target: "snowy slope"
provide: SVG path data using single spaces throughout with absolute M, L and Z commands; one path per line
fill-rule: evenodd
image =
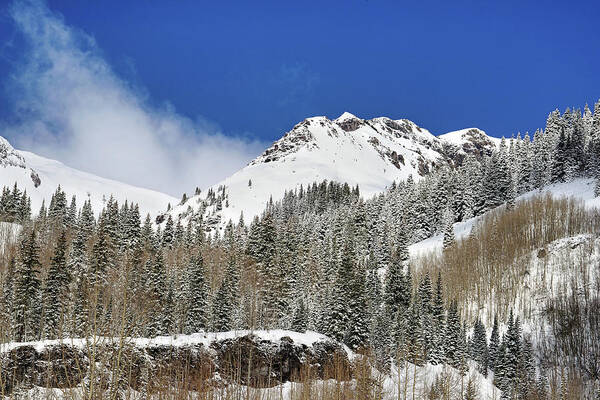
M 129 185 L 100 177 L 71 168 L 57 161 L 45 158 L 29 152 L 16 150 L 4 138 L 0 137 L 0 186 L 12 186 L 16 182 L 21 190 L 26 190 L 32 201 L 32 212 L 36 214 L 44 198 L 47 205 L 59 184 L 66 193 L 69 203 L 73 194 L 77 197 L 78 206 L 82 205 L 84 200 L 90 198 L 93 210 L 97 213 L 103 208 L 105 202 L 111 195 L 122 204 L 126 199 L 130 202 L 138 203 L 142 214 L 149 213 L 154 215 L 164 210 L 169 203 L 174 204 L 179 201 L 171 196 L 158 192 Z
M 208 190 L 191 198 L 184 204 L 174 208 L 171 212 L 174 218 L 188 218 L 201 211 L 209 225 L 221 227 L 230 220 L 237 222 L 242 211 L 247 224 L 255 216 L 263 212 L 270 198 L 276 201 L 282 198 L 285 192 L 323 180 L 345 182 L 352 186 L 359 185 L 363 197 L 368 198 L 386 189 L 395 181 L 406 180 L 411 174 L 416 180 L 442 164 L 454 164 L 461 161 L 472 146 L 463 147 L 463 142 L 471 140 L 452 136 L 452 141 L 437 137 L 409 120 L 393 120 L 383 117 L 365 121 L 347 112 L 333 121 L 325 117 L 315 117 L 307 119 L 297 125 L 247 166 L 230 177 L 209 189 L 222 194 L 221 211 L 214 200 L 207 199 Z M 477 152 L 490 150 L 497 142 L 483 139 L 488 137 L 481 131 L 475 130 L 480 133 Z
M 582 201 L 585 206 L 589 208 L 600 208 L 600 197 L 594 197 L 595 180 L 590 178 L 580 178 L 569 182 L 552 184 L 545 187 L 540 190 L 534 190 L 517 197 L 516 201 L 528 199 L 534 196 L 547 193 L 556 198 L 574 198 Z M 411 257 L 415 257 L 422 256 L 432 251 L 439 252 L 443 249 L 443 234 L 439 234 L 409 246 L 409 250 Z M 479 216 L 474 218 L 454 224 L 454 232 L 457 239 L 467 236 L 470 232 L 474 224 L 483 217 Z
M 450 143 L 463 147 L 471 145 L 484 147 L 492 145 L 500 145 L 501 139 L 488 136 L 485 132 L 477 128 L 467 128 L 461 130 L 449 132 L 438 136 L 438 138 Z

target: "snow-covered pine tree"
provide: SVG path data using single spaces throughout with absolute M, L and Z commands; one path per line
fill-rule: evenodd
M 212 308 L 213 324 L 213 330 L 218 332 L 232 330 L 232 311 L 231 298 L 226 280 L 223 280 L 213 300 Z
M 165 224 L 165 226 L 164 231 L 162 235 L 162 245 L 168 248 L 172 248 L 174 244 L 175 241 L 174 222 L 172 217 L 170 213 Z
M 477 362 L 480 373 L 487 377 L 488 361 L 488 352 L 487 337 L 485 327 L 483 323 L 480 319 L 477 319 L 474 325 L 471 351 L 473 360 Z
M 351 272 L 350 292 L 347 297 L 348 303 L 348 321 L 344 338 L 344 342 L 352 349 L 358 349 L 364 346 L 368 343 L 369 333 L 369 322 L 367 319 L 367 302 L 365 288 L 365 277 L 364 272 L 361 268 L 357 268 Z
M 208 288 L 206 284 L 204 268 L 204 261 L 199 251 L 197 254 L 191 257 L 188 266 L 186 273 L 186 296 L 187 310 L 185 317 L 184 333 L 189 334 L 199 332 L 207 327 L 208 317 L 207 313 L 208 307 Z
M 148 317 L 148 323 L 146 327 L 146 335 L 153 337 L 164 333 L 164 318 L 162 314 L 165 301 L 166 291 L 166 276 L 163 253 L 160 250 L 154 257 L 149 266 L 148 276 L 146 286 L 149 304 Z
M 9 261 L 8 261 L 6 270 L 3 276 L 2 293 L 0 300 L 0 335 L 3 337 L 10 337 L 11 334 L 10 329 L 13 325 L 14 321 L 14 307 L 13 303 L 14 301 L 15 281 L 16 263 L 14 257 L 10 257 Z
M 488 366 L 492 371 L 496 372 L 496 368 L 498 360 L 499 354 L 500 339 L 499 332 L 498 318 L 495 314 L 494 318 L 492 330 L 489 345 L 488 362 Z
M 395 315 L 399 309 L 406 309 L 410 302 L 411 295 L 409 291 L 409 285 L 406 281 L 403 269 L 403 265 L 397 258 L 391 264 L 386 272 L 384 283 L 385 284 L 384 291 L 384 298 L 387 309 L 391 315 Z
M 442 281 L 441 274 L 439 271 L 436 286 L 436 290 L 432 305 L 432 309 L 433 325 L 431 350 L 429 354 L 429 362 L 435 365 L 445 362 L 445 342 L 444 338 L 445 334 L 445 320 L 444 305 L 442 289 Z
M 407 315 L 406 326 L 406 344 L 408 361 L 416 365 L 422 365 L 425 360 L 424 356 L 422 324 L 422 312 L 419 301 L 413 301 L 409 309 L 406 314 Z
M 66 215 L 66 223 L 67 227 L 71 228 L 74 227 L 77 221 L 77 208 L 76 197 L 74 194 L 71 199 L 71 202 Z
M 342 259 L 337 271 L 330 300 L 330 307 L 328 311 L 326 333 L 336 340 L 341 341 L 345 338 L 347 327 L 350 320 L 350 311 L 348 305 L 348 297 L 351 292 L 353 268 L 353 261 L 349 252 L 343 250 L 342 255 Z
M 39 250 L 37 242 L 35 229 L 31 229 L 30 232 L 25 233 L 20 245 L 19 263 L 16 273 L 13 308 L 14 321 L 13 330 L 13 336 L 15 341 L 28 341 L 35 340 L 39 337 L 41 309 L 40 282 L 39 276 L 40 271 Z
M 308 326 L 308 312 L 307 312 L 304 300 L 302 298 L 298 298 L 293 317 L 291 325 L 291 329 L 294 331 L 303 333 L 307 330 Z
M 454 217 L 450 210 L 446 210 L 444 217 L 444 230 L 443 245 L 443 249 L 446 250 L 454 246 L 455 242 L 454 228 L 453 227 L 454 221 Z
M 566 135 L 564 127 L 561 128 L 558 138 L 558 142 L 552 157 L 551 178 L 552 183 L 560 182 L 564 182 L 566 178 L 566 171 L 568 160 L 567 156 L 568 146 L 569 148 L 568 138 Z
M 445 335 L 445 357 L 448 364 L 456 368 L 460 367 L 463 349 L 462 348 L 462 340 L 461 336 L 462 328 L 459 317 L 457 303 L 456 301 L 452 301 L 448 310 Z
M 54 339 L 65 333 L 65 326 L 69 301 L 69 287 L 71 280 L 71 275 L 70 271 L 67 267 L 67 242 L 66 233 L 63 229 L 58 239 L 51 262 L 49 271 L 46 279 L 42 297 L 44 309 L 43 311 L 44 319 L 43 337 L 47 339 Z

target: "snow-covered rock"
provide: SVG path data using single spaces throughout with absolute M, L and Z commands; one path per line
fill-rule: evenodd
M 270 331 L 235 331 L 212 334 L 203 333 L 173 337 L 161 337 L 153 339 L 129 339 L 107 338 L 54 340 L 0 345 L 0 387 L 0 393 L 8 394 L 17 386 L 66 389 L 76 388 L 85 380 L 95 379 L 101 387 L 110 387 L 111 372 L 115 367 L 114 361 L 118 358 L 121 366 L 127 373 L 122 386 L 140 391 L 145 385 L 150 392 L 184 384 L 190 385 L 187 390 L 197 390 L 237 383 L 257 388 L 272 387 L 284 382 L 301 380 L 303 371 L 316 378 L 344 380 L 351 379 L 353 353 L 346 347 L 322 335 L 312 332 L 302 333 L 280 330 Z M 92 360 L 94 360 L 94 376 L 90 377 Z M 185 382 L 181 382 L 182 377 L 186 377 Z
M 20 190 L 26 190 L 32 201 L 32 211 L 36 213 L 44 199 L 48 205 L 51 197 L 59 185 L 66 192 L 69 203 L 72 195 L 77 197 L 78 206 L 82 205 L 84 200 L 90 199 L 93 210 L 98 214 L 111 195 L 122 204 L 126 199 L 130 202 L 138 203 L 142 215 L 149 213 L 154 215 L 165 210 L 168 204 L 176 204 L 179 200 L 166 194 L 142 188 L 103 178 L 71 168 L 55 160 L 48 159 L 29 152 L 14 149 L 6 139 L 0 136 L 0 187 L 5 186 L 11 187 L 16 182 Z

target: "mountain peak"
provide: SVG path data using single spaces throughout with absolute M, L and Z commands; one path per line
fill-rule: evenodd
M 348 112 L 344 112 L 342 115 L 333 121 L 345 131 L 350 132 L 357 130 L 363 124 L 363 120 Z
M 342 122 L 349 119 L 359 119 L 354 115 L 346 111 L 345 111 L 336 119 L 333 121 L 337 123 L 339 122 Z
M 469 152 L 478 156 L 490 152 L 495 144 L 483 132 L 476 129 L 466 129 L 469 146 L 463 146 L 462 141 L 466 141 L 461 132 L 456 139 L 454 134 L 448 136 L 450 140 L 435 136 L 408 119 L 393 120 L 384 116 L 368 120 L 362 119 L 346 111 L 341 116 L 333 120 L 323 116 L 315 116 L 301 121 L 244 168 L 233 175 L 172 209 L 170 213 L 176 218 L 190 218 L 197 213 L 202 213 L 208 228 L 221 228 L 230 220 L 237 221 L 242 211 L 246 221 L 263 212 L 270 198 L 278 202 L 288 191 L 323 180 L 347 183 L 352 186 L 358 185 L 363 196 L 368 197 L 382 192 L 394 182 L 406 180 L 410 176 L 417 180 L 444 165 L 458 166 Z M 475 146 L 473 139 L 480 131 L 482 136 Z

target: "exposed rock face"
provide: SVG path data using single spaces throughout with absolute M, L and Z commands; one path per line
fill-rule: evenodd
M 26 168 L 25 160 L 10 144 L 7 140 L 0 136 L 0 166 L 2 167 L 13 166 L 21 168 Z
M 345 380 L 352 377 L 352 365 L 343 346 L 333 341 L 319 341 L 310 346 L 295 343 L 289 336 L 277 341 L 265 340 L 250 334 L 244 336 L 214 341 L 208 347 L 201 343 L 181 345 L 157 345 L 139 346 L 132 344 L 120 345 L 116 342 L 99 345 L 94 349 L 84 346 L 72 345 L 67 343 L 44 346 L 40 352 L 32 345 L 22 345 L 0 354 L 0 394 L 8 395 L 17 387 L 74 388 L 86 381 L 93 381 L 95 386 L 106 390 L 111 387 L 131 388 L 151 394 L 161 390 L 177 387 L 184 390 L 203 391 L 230 383 L 237 383 L 254 387 L 272 387 L 287 381 L 298 381 L 304 377 Z
M 222 376 L 227 377 L 227 380 L 237 382 L 254 387 L 272 387 L 282 382 L 293 381 L 299 381 L 303 376 L 307 376 L 324 379 L 334 379 L 346 380 L 351 377 L 351 366 L 345 351 L 341 345 L 331 341 L 315 343 L 312 347 L 301 345 L 296 345 L 291 338 L 285 337 L 276 343 L 260 339 L 250 334 L 244 337 L 216 342 L 212 346 L 217 354 L 217 364 Z M 337 374 L 338 370 L 343 373 Z

